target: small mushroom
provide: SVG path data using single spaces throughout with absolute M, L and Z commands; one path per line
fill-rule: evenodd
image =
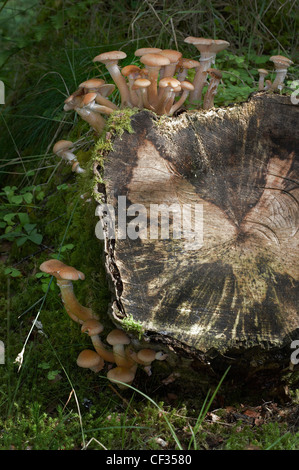
M 107 374 L 107 378 L 113 383 L 117 383 L 115 384 L 121 389 L 126 389 L 126 384 L 131 385 L 135 377 L 136 369 L 135 367 L 131 368 L 123 367 L 119 366 L 117 367 L 109 370 Z
M 71 150 L 74 146 L 73 142 L 66 140 L 61 140 L 57 142 L 56 142 L 54 146 L 53 147 L 53 151 L 56 155 L 69 162 L 72 162 L 76 160 L 76 156 L 74 154 Z
M 177 79 L 181 82 L 185 80 L 187 76 L 190 69 L 196 69 L 200 66 L 200 62 L 195 60 L 185 58 L 181 58 L 178 63 L 177 68 L 176 66 L 177 75 Z
M 227 48 L 230 44 L 229 42 L 222 40 L 217 40 L 202 38 L 191 37 L 187 37 L 184 41 L 187 43 L 193 44 L 198 50 L 200 53 L 200 65 L 197 69 L 197 71 L 193 81 L 193 84 L 195 88 L 190 94 L 190 101 L 193 103 L 200 100 L 201 98 L 202 91 L 206 81 L 207 70 L 214 64 L 217 53 Z
M 191 82 L 184 80 L 185 81 L 181 81 L 181 87 L 183 91 L 182 95 L 176 103 L 174 103 L 170 110 L 168 114 L 171 116 L 175 113 L 174 112 L 178 110 L 184 103 L 188 97 L 189 93 L 194 90 L 194 86 Z
M 264 83 L 265 77 L 270 73 L 265 69 L 258 69 L 259 74 L 258 91 L 263 91 L 264 89 Z
M 160 53 L 163 50 L 159 48 L 153 48 L 147 47 L 149 48 L 140 48 L 135 51 L 134 55 L 137 57 L 142 57 L 143 55 L 151 53 L 154 54 Z
M 137 79 L 136 79 L 132 87 L 132 91 L 136 91 L 137 92 L 138 100 L 137 105 L 139 109 L 146 108 L 151 110 L 155 110 L 154 109 L 150 104 L 148 100 L 148 96 L 147 89 L 151 84 L 150 80 L 149 80 L 145 78 L 139 78 Z
M 121 70 L 122 75 L 128 79 L 130 93 L 131 101 L 134 106 L 138 106 L 139 99 L 138 95 L 135 90 L 132 89 L 135 80 L 141 77 L 141 68 L 136 65 L 128 65 L 124 67 Z
M 177 65 L 182 56 L 182 53 L 176 50 L 169 49 L 165 49 L 160 52 L 160 54 L 161 54 L 169 59 L 170 63 L 162 68 L 160 72 L 160 79 L 164 77 L 171 77 L 175 75 Z
M 75 161 L 72 166 L 72 172 L 74 172 L 78 174 L 86 173 L 84 172 L 86 171 L 82 168 L 81 167 L 78 161 Z
M 143 55 L 140 59 L 141 63 L 145 65 L 145 67 L 148 71 L 148 79 L 150 80 L 151 84 L 148 89 L 148 97 L 149 103 L 155 107 L 157 103 L 158 99 L 158 82 L 160 69 L 164 66 L 171 64 L 168 58 L 160 54 L 151 53 Z
M 94 318 L 94 315 L 91 309 L 83 306 L 79 303 L 73 292 L 73 286 L 71 281 L 78 280 L 85 280 L 85 274 L 73 267 L 67 265 L 61 261 L 56 259 L 51 259 L 44 262 L 40 265 L 40 271 L 50 274 L 56 278 L 58 287 L 60 288 L 62 300 L 66 310 L 70 317 L 75 321 L 81 323 L 90 318 Z
M 207 71 L 211 78 L 208 87 L 207 91 L 204 98 L 203 105 L 203 109 L 207 110 L 213 107 L 214 105 L 214 98 L 217 92 L 218 86 L 220 82 L 222 77 L 222 73 L 219 70 L 211 68 Z
M 87 349 L 82 351 L 81 351 L 77 359 L 77 365 L 82 368 L 87 368 L 91 370 L 96 373 L 100 372 L 104 367 L 104 361 L 102 357 L 98 355 L 95 351 Z
M 96 79 L 90 79 L 82 83 L 78 86 L 83 88 L 85 93 L 89 93 L 93 92 L 96 93 L 95 102 L 100 105 L 106 106 L 111 108 L 114 110 L 118 109 L 118 106 L 108 99 L 106 98 L 115 90 L 115 85 L 111 84 L 106 84 L 104 80 L 94 78 Z
M 122 107 L 128 106 L 132 108 L 132 102 L 131 104 L 129 89 L 125 79 L 121 73 L 118 65 L 118 61 L 127 57 L 126 53 L 119 51 L 112 51 L 104 53 L 97 56 L 92 60 L 95 62 L 99 62 L 103 63 L 106 67 L 119 90 L 121 97 L 121 103 Z
M 113 352 L 115 360 L 117 366 L 129 367 L 134 363 L 128 359 L 126 355 L 124 346 L 130 344 L 130 339 L 124 331 L 119 329 L 113 329 L 108 335 L 106 339 L 108 343 L 113 347 Z
M 175 96 L 176 90 L 179 91 L 179 87 L 181 87 L 181 83 L 176 79 L 172 77 L 165 77 L 159 81 L 159 88 L 162 90 L 159 94 L 159 100 L 155 110 L 157 114 L 167 114 L 173 103 Z
M 139 351 L 138 350 L 137 356 L 138 360 L 144 365 L 144 369 L 146 373 L 150 376 L 152 374 L 151 370 L 151 366 L 152 362 L 156 359 L 156 351 L 148 348 L 147 348 Z
M 94 319 L 88 319 L 82 324 L 81 329 L 82 333 L 87 333 L 90 337 L 94 347 L 96 351 L 105 361 L 113 363 L 115 362 L 115 360 L 113 352 L 106 349 L 106 348 L 99 336 L 99 335 L 104 329 L 102 324 L 98 320 Z
M 287 70 L 290 65 L 294 63 L 289 59 L 288 58 L 283 56 L 278 55 L 276 56 L 272 56 L 269 60 L 273 62 L 275 67 L 276 75 L 276 76 L 272 84 L 270 89 L 273 91 L 277 89 L 280 90 L 282 89 L 284 85 L 284 81 L 287 74 Z
M 81 100 L 79 105 L 75 107 L 75 111 L 87 122 L 88 122 L 93 129 L 99 134 L 101 134 L 106 124 L 105 119 L 97 111 L 97 113 L 92 110 L 92 106 L 95 104 L 96 93 L 89 93 L 82 96 Z

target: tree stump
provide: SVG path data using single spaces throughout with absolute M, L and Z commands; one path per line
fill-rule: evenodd
M 244 104 L 197 112 L 185 112 L 176 117 L 157 118 L 152 112 L 143 111 L 132 117 L 133 133 L 126 133 L 113 141 L 113 149 L 105 159 L 104 172 L 106 204 L 115 211 L 116 239 L 111 238 L 104 216 L 106 268 L 111 279 L 114 299 L 112 313 L 114 321 L 121 325 L 123 317 L 131 315 L 133 320 L 141 324 L 152 345 L 166 345 L 183 356 L 214 365 L 231 363 L 245 373 L 244 365 L 250 368 L 275 362 L 286 365 L 289 361 L 291 353 L 290 342 L 299 338 L 298 291 L 298 203 L 299 197 L 298 176 L 298 107 L 291 103 L 290 97 L 273 94 L 255 93 Z M 122 218 L 126 209 L 126 228 Z M 181 229 L 185 219 L 188 230 Z M 159 219 L 159 209 L 166 211 Z M 169 229 L 169 233 L 161 235 L 161 231 Z M 166 220 L 167 208 L 170 217 Z

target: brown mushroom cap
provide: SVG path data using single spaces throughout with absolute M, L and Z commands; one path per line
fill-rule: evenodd
M 182 58 L 179 62 L 178 66 L 187 69 L 196 68 L 200 66 L 200 62 L 195 60 L 186 58 Z
M 106 339 L 108 343 L 109 344 L 113 346 L 118 345 L 125 345 L 130 343 L 130 339 L 124 331 L 119 329 L 113 329 L 108 335 Z
M 79 367 L 86 368 L 100 368 L 104 367 L 104 361 L 96 352 L 92 350 L 87 349 L 82 351 L 81 352 L 78 356 L 77 360 L 77 364 Z
M 128 77 L 126 76 L 133 75 L 139 74 L 141 69 L 137 65 L 131 64 L 133 65 L 128 65 L 122 68 L 121 71 L 122 75 Z
M 288 68 L 293 62 L 289 59 L 286 57 L 279 55 L 275 55 L 277 56 L 271 56 L 269 60 L 273 62 L 276 68 Z
M 87 95 L 83 95 L 80 103 L 78 107 L 83 108 L 81 107 L 87 106 L 94 101 L 95 101 L 96 97 L 97 97 L 97 93 L 92 92 L 90 93 L 85 94 Z
M 229 47 L 230 43 L 228 41 L 222 40 L 214 40 L 214 43 L 211 50 L 212 51 L 217 53 Z
M 159 81 L 159 87 L 163 88 L 170 87 L 175 89 L 176 88 L 180 86 L 181 86 L 181 82 L 178 80 L 172 77 L 165 77 Z
M 74 147 L 74 146 L 73 142 L 65 140 L 61 140 L 57 142 L 56 142 L 54 146 L 53 147 L 53 151 L 55 154 L 59 154 L 59 153 L 70 149 Z
M 67 265 L 59 260 L 55 259 L 51 259 L 44 262 L 39 266 L 41 271 L 52 275 L 58 279 L 63 280 L 61 279 L 68 280 L 79 280 L 77 279 L 84 280 L 86 276 L 81 272 L 77 270 L 77 269 Z
M 200 37 L 194 37 L 190 36 L 186 38 L 183 41 L 189 44 L 195 45 L 200 51 L 204 52 L 210 50 L 210 49 L 213 44 L 213 39 L 209 39 Z
M 193 91 L 194 89 L 194 85 L 190 82 L 186 80 L 185 80 L 181 82 L 180 81 L 181 86 L 184 90 Z
M 94 78 L 83 82 L 78 86 L 81 88 L 94 89 L 99 87 L 104 84 L 105 84 L 105 81 L 102 79 Z
M 133 382 L 135 376 L 135 372 L 128 368 L 119 366 L 117 367 L 109 370 L 107 374 L 107 378 L 111 381 L 114 382 L 114 381 L 118 381 L 130 384 L 132 382 Z
M 137 358 L 141 361 L 146 364 L 148 364 L 155 360 L 156 358 L 156 351 L 148 348 L 147 349 L 143 349 L 137 352 Z
M 209 75 L 215 78 L 220 80 L 222 77 L 222 72 L 220 70 L 212 68 L 210 68 L 206 71 L 210 74 Z
M 104 97 L 106 97 L 112 94 L 115 89 L 115 85 L 113 84 L 103 84 L 98 88 L 98 92 Z
M 145 78 L 139 78 L 135 80 L 132 89 L 146 88 L 151 85 L 151 81 Z
M 104 328 L 103 326 L 98 320 L 94 319 L 89 319 L 85 321 L 84 322 L 81 327 L 81 331 L 84 333 L 87 332 L 89 336 L 92 336 L 100 334 L 103 330 Z
M 94 62 L 100 62 L 104 64 L 107 64 L 111 62 L 115 62 L 115 64 L 119 60 L 123 59 L 127 57 L 127 55 L 125 52 L 121 51 L 109 51 L 111 52 L 107 52 L 100 54 L 93 59 Z
M 265 75 L 265 76 L 269 74 L 269 71 L 265 69 L 258 69 L 259 74 Z
M 178 62 L 181 57 L 182 57 L 182 53 L 176 50 L 169 49 L 165 49 L 160 52 L 160 54 L 168 58 L 170 62 L 170 63 L 174 63 Z
M 167 57 L 160 54 L 149 53 L 142 56 L 141 56 L 140 60 L 145 66 L 152 67 L 160 67 L 171 64 L 170 63 L 170 61 Z
M 153 48 L 147 47 L 149 48 L 140 48 L 135 51 L 135 56 L 140 57 L 146 54 L 151 53 L 159 53 L 163 50 L 159 48 Z

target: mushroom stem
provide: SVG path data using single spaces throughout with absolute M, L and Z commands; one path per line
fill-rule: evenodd
M 113 352 L 106 349 L 106 348 L 99 336 L 99 335 L 103 330 L 103 326 L 98 320 L 94 319 L 89 319 L 83 323 L 81 329 L 82 333 L 87 333 L 90 337 L 93 345 L 96 351 L 105 361 L 113 363 L 115 362 L 115 360 Z
M 75 109 L 76 111 L 82 118 L 84 120 L 99 134 L 101 134 L 104 129 L 106 122 L 104 118 L 98 113 L 96 114 L 92 111 L 88 109 L 76 107 Z
M 222 77 L 222 73 L 218 70 L 214 69 L 209 69 L 208 72 L 210 74 L 211 78 L 209 84 L 208 89 L 205 95 L 203 103 L 203 109 L 207 110 L 213 107 L 214 105 L 214 98 L 217 92 L 218 87 Z
M 82 322 L 93 317 L 92 309 L 82 306 L 78 301 L 74 293 L 73 289 L 73 285 L 71 281 L 62 279 L 63 280 L 57 279 L 57 284 L 60 289 L 61 293 L 62 300 L 65 306 L 67 313 L 71 312 Z

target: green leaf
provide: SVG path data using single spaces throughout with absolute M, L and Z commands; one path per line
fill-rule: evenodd
M 31 193 L 26 193 L 23 195 L 23 199 L 24 199 L 26 203 L 30 204 L 32 202 L 33 198 L 33 194 Z
M 18 205 L 22 203 L 23 199 L 24 198 L 20 195 L 15 195 L 11 197 L 10 200 L 12 203 L 17 204 L 18 204 Z
M 29 240 L 38 245 L 40 245 L 42 241 L 43 237 L 43 235 L 38 233 L 35 229 L 28 237 Z
M 14 223 L 12 219 L 13 219 L 16 214 L 17 213 L 9 213 L 11 214 L 6 214 L 3 218 L 4 221 L 9 225 L 13 225 Z
M 24 236 L 22 237 L 17 239 L 16 243 L 19 248 L 21 246 L 28 240 L 28 236 Z

